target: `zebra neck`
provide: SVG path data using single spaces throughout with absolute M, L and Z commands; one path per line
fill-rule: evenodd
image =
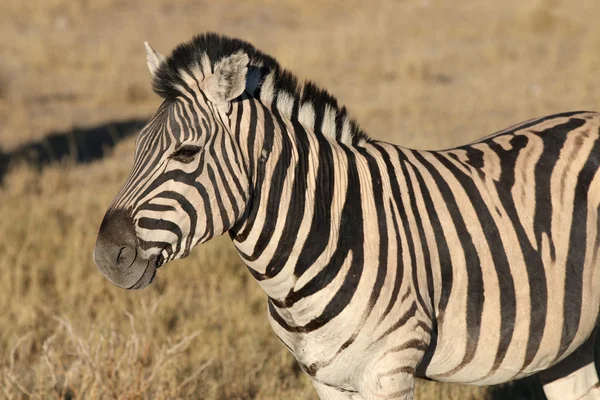
M 289 119 L 278 110 L 269 108 L 254 99 L 237 103 L 232 124 L 242 147 L 252 187 L 251 199 L 243 218 L 230 232 L 234 244 L 252 274 L 270 297 L 277 300 L 283 299 L 292 291 L 300 277 L 313 263 L 325 266 L 334 246 L 327 240 L 340 225 L 345 187 L 344 180 L 337 178 L 338 184 L 334 185 L 339 169 L 346 169 L 349 158 L 344 155 L 345 150 L 340 144 L 315 133 L 298 122 Z M 315 245 L 311 241 L 318 236 L 323 239 Z

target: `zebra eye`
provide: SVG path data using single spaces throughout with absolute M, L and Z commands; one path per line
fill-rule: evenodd
M 195 156 L 199 153 L 200 149 L 198 146 L 190 145 L 186 145 L 181 147 L 169 157 L 175 160 L 186 164 L 192 162 Z

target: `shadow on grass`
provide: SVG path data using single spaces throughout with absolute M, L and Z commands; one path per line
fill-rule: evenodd
M 40 140 L 24 144 L 8 152 L 3 152 L 0 148 L 0 185 L 10 166 L 22 163 L 28 164 L 41 169 L 47 165 L 67 159 L 78 164 L 86 163 L 103 158 L 109 150 L 116 146 L 119 141 L 138 133 L 145 123 L 146 119 L 131 119 L 127 120 L 111 122 L 88 128 L 76 128 L 70 131 L 52 132 Z

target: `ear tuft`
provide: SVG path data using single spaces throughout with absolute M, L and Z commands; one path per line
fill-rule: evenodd
M 147 60 L 147 65 L 150 73 L 154 76 L 159 67 L 161 63 L 165 61 L 165 57 L 159 53 L 154 50 L 146 40 L 144 44 L 146 50 Z
M 205 79 L 204 88 L 211 101 L 218 103 L 231 101 L 241 95 L 245 89 L 246 85 L 246 78 L 248 69 L 249 59 L 248 55 L 242 51 L 240 51 L 232 55 L 223 59 L 217 66 L 213 75 Z

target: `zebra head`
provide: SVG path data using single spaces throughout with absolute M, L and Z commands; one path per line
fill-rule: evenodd
M 153 88 L 166 99 L 137 137 L 133 166 L 128 178 L 112 202 L 101 224 L 94 252 L 94 261 L 102 273 L 112 282 L 122 288 L 143 288 L 152 282 L 158 267 L 171 260 L 186 257 L 194 246 L 228 230 L 243 216 L 249 197 L 249 181 L 241 149 L 230 130 L 228 116 L 231 109 L 231 101 L 239 97 L 245 90 L 249 59 L 246 53 L 239 51 L 213 63 L 201 59 L 191 68 L 180 69 L 176 59 L 166 59 L 146 44 L 148 67 L 153 76 Z M 177 48 L 174 53 L 185 52 L 186 48 Z

